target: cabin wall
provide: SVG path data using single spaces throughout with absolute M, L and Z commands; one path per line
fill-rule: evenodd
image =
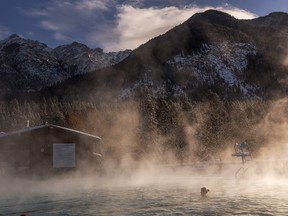
M 30 166 L 30 148 L 29 143 L 17 136 L 13 139 L 5 139 L 0 141 L 0 166 L 1 170 L 5 169 L 6 170 L 12 170 L 16 167 L 21 170 L 28 169 Z
M 40 174 L 46 174 L 64 171 L 67 170 L 74 170 L 85 169 L 89 166 L 91 167 L 96 166 L 94 159 L 93 153 L 95 145 L 95 139 L 93 139 L 65 132 L 45 128 L 45 130 L 33 131 L 19 135 L 18 134 L 0 139 L 0 167 L 4 167 L 4 169 L 11 169 L 15 171 L 24 170 L 28 170 L 34 173 Z M 64 143 L 75 144 L 75 168 L 53 168 L 53 144 L 66 144 Z

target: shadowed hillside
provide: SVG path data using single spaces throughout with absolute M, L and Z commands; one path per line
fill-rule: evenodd
M 86 98 L 90 100 L 118 99 L 132 96 L 142 86 L 149 86 L 155 93 L 155 97 L 162 97 L 167 98 L 179 95 L 184 95 L 193 100 L 200 100 L 203 90 L 210 89 L 226 100 L 252 98 L 271 98 L 286 95 L 286 83 L 287 65 L 283 64 L 287 56 L 287 49 L 288 15 L 284 13 L 273 13 L 265 17 L 261 17 L 253 20 L 238 20 L 227 14 L 217 11 L 210 10 L 203 13 L 196 14 L 184 23 L 138 47 L 124 60 L 117 65 L 87 74 L 74 77 L 65 82 L 41 92 L 41 94 L 60 96 L 64 98 Z

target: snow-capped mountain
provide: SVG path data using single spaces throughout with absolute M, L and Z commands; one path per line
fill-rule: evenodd
M 16 90 L 21 91 L 37 90 L 41 88 L 63 80 L 64 78 L 69 76 L 68 72 L 62 70 L 60 65 L 55 56 L 51 55 L 50 50 L 45 44 L 36 41 L 28 40 L 22 38 L 16 35 L 12 35 L 5 40 L 0 41 L 0 70 L 1 80 L 0 82 L 1 90 L 12 91 Z
M 251 20 L 238 20 L 228 14 L 211 10 L 203 13 L 196 14 L 184 23 L 176 27 L 165 34 L 153 39 L 132 52 L 130 56 L 121 63 L 117 72 L 126 71 L 123 75 L 124 79 L 121 91 L 120 98 L 128 98 L 134 95 L 142 87 L 149 88 L 154 97 L 165 97 L 163 98 L 186 96 L 191 99 L 199 100 L 208 89 L 216 93 L 223 99 L 261 99 L 279 97 L 287 94 L 287 80 L 288 68 L 287 64 L 283 64 L 284 60 L 288 58 L 287 48 L 288 40 L 288 13 L 273 13 L 267 16 Z M 136 70 L 131 77 L 126 76 Z M 125 65 L 130 65 L 129 69 Z
M 21 92 L 32 91 L 36 91 L 60 82 L 75 75 L 89 72 L 115 64 L 127 57 L 131 52 L 128 50 L 121 52 L 109 53 L 105 53 L 100 49 L 90 49 L 85 45 L 75 42 L 69 45 L 60 46 L 53 49 L 42 43 L 35 41 L 22 38 L 15 34 L 0 42 L 0 74 L 1 78 L 0 83 L 0 89 L 3 91 L 9 91 L 13 92 L 17 91 Z
M 185 95 L 185 91 L 182 87 L 192 85 L 195 87 L 207 84 L 210 86 L 221 85 L 227 89 L 237 87 L 242 92 L 244 97 L 257 97 L 256 91 L 258 87 L 250 83 L 245 82 L 241 76 L 242 72 L 246 70 L 248 63 L 248 58 L 251 56 L 256 56 L 257 52 L 257 48 L 253 45 L 248 43 L 232 43 L 224 40 L 223 42 L 207 43 L 202 44 L 199 50 L 189 53 L 181 53 L 177 54 L 169 60 L 164 63 L 177 72 L 177 76 L 184 76 L 187 78 L 181 82 L 181 85 L 175 83 L 172 88 L 174 96 Z M 168 83 L 163 82 L 156 84 L 150 79 L 149 80 L 146 73 L 143 79 L 122 91 L 121 98 L 129 98 L 137 88 L 143 86 L 151 88 L 152 92 L 155 97 L 166 97 L 168 96 L 166 91 Z
M 131 51 L 127 50 L 118 52 L 114 52 L 104 53 L 102 49 L 99 48 L 95 49 L 91 49 L 85 45 L 77 42 L 73 42 L 72 44 L 59 46 L 52 51 L 52 53 L 61 63 L 64 69 L 71 72 L 75 75 L 93 71 L 97 70 L 101 68 L 113 65 L 123 60 L 129 55 Z
M 183 54 L 178 54 L 171 60 L 167 61 L 168 65 L 174 66 L 179 73 L 186 73 L 191 78 L 185 81 L 187 86 L 190 83 L 196 86 L 202 83 L 207 83 L 211 86 L 219 84 L 224 85 L 228 88 L 238 86 L 245 96 L 256 96 L 255 91 L 257 87 L 244 81 L 241 77 L 241 73 L 247 68 L 248 62 L 248 56 L 256 56 L 257 52 L 257 48 L 253 45 L 248 43 L 241 43 L 219 42 L 218 43 L 202 44 L 200 50 L 187 55 Z M 206 74 L 202 72 L 206 70 Z
M 192 100 L 201 100 L 206 91 L 211 91 L 224 100 L 243 99 L 251 98 L 262 99 L 280 97 L 287 94 L 288 66 L 287 62 L 288 56 L 287 48 L 288 40 L 288 13 L 274 13 L 251 20 L 239 20 L 225 13 L 213 10 L 208 11 L 194 15 L 181 25 L 175 27 L 166 33 L 154 38 L 131 52 L 127 51 L 116 53 L 104 53 L 99 49 L 93 50 L 82 44 L 74 43 L 58 47 L 52 50 L 45 45 L 38 42 L 27 41 L 18 37 L 17 41 L 21 41 L 25 44 L 33 44 L 22 46 L 19 42 L 8 45 L 7 41 L 16 40 L 14 36 L 0 42 L 1 58 L 1 64 L 4 69 L 0 72 L 6 76 L 6 80 L 11 80 L 11 74 L 17 73 L 25 61 L 32 62 L 36 69 L 44 74 L 50 73 L 46 71 L 48 62 L 56 60 L 53 71 L 53 82 L 62 78 L 57 78 L 59 69 L 59 74 L 67 73 L 64 77 L 72 77 L 52 87 L 43 90 L 39 94 L 59 96 L 64 99 L 85 99 L 97 101 L 108 99 L 122 100 L 138 95 L 147 90 L 156 98 L 165 98 L 186 97 Z M 25 51 L 31 58 L 19 54 L 21 50 Z M 31 51 L 35 50 L 48 58 L 39 58 L 40 55 Z M 13 62 L 8 61 L 9 55 L 13 57 Z M 97 70 L 88 74 L 83 72 Z M 23 73 L 23 80 L 28 73 Z M 9 83 L 1 80 L 3 84 Z M 35 72 L 31 71 L 31 77 Z M 45 76 L 47 81 L 49 75 Z M 6 70 L 6 74 L 2 72 Z

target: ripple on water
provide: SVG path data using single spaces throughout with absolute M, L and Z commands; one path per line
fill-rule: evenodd
M 288 215 L 288 184 L 282 182 L 248 181 L 237 181 L 234 179 L 216 178 L 214 179 L 202 177 L 204 178 L 183 178 L 176 182 L 169 182 L 164 184 L 156 183 L 158 184 L 128 185 L 105 187 L 92 186 L 90 187 L 83 187 L 76 185 L 68 190 L 47 190 L 35 192 L 16 193 L 6 197 L 0 196 L 0 215 L 18 215 L 24 212 L 29 213 L 29 216 L 38 215 L 101 215 L 134 215 L 138 216 L 153 215 L 258 215 L 268 216 L 273 215 Z M 200 189 L 203 185 L 211 189 L 207 198 L 201 198 L 200 193 Z

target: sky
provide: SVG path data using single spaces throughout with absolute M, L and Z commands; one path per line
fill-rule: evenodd
M 85 44 L 91 48 L 101 48 L 106 52 L 133 49 L 153 38 L 184 22 L 194 14 L 200 12 L 210 9 L 214 9 L 226 12 L 238 19 L 251 19 L 267 15 L 272 12 L 284 12 L 288 13 L 288 0 L 179 0 L 0 0 L 0 41 L 6 38 L 13 34 L 17 34 L 23 38 L 35 40 L 45 43 L 49 47 L 54 48 L 60 45 L 69 44 L 75 41 Z

